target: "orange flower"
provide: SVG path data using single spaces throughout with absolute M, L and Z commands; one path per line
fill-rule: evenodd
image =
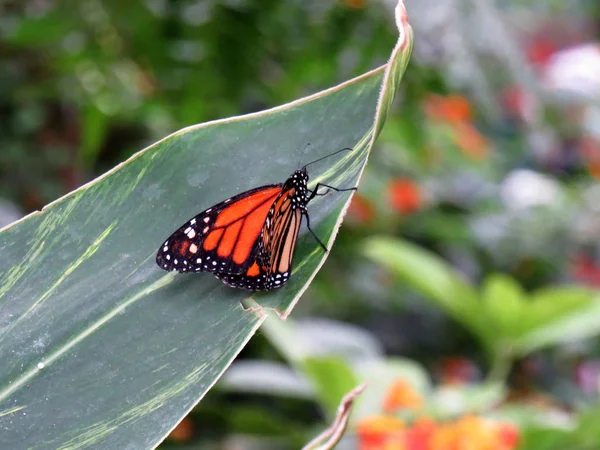
M 454 124 L 463 123 L 470 121 L 472 117 L 472 113 L 470 103 L 465 97 L 458 95 L 441 96 L 437 95 L 432 95 L 426 100 L 424 109 L 427 115 L 433 119 Z
M 185 417 L 171 432 L 169 435 L 169 439 L 179 442 L 183 442 L 188 441 L 192 438 L 193 434 L 193 424 L 191 420 L 187 417 Z
M 373 205 L 363 196 L 357 193 L 354 196 L 349 207 L 348 212 L 351 217 L 359 223 L 364 224 L 369 223 L 374 219 L 375 211 Z
M 465 123 L 463 124 L 457 124 L 453 137 L 456 145 L 467 155 L 476 160 L 480 160 L 489 155 L 489 146 L 487 141 L 472 124 Z
M 392 413 L 400 409 L 408 409 L 417 410 L 421 408 L 423 402 L 421 397 L 412 387 L 409 383 L 402 379 L 397 379 L 388 390 L 384 399 L 383 406 L 383 411 L 387 413 Z
M 399 178 L 390 183 L 388 186 L 388 194 L 389 202 L 392 208 L 404 214 L 411 213 L 420 208 L 422 201 L 422 196 L 419 187 L 411 179 Z
M 501 430 L 500 426 L 483 418 L 472 415 L 462 417 L 456 421 L 444 424 L 438 427 L 430 443 L 429 450 L 511 450 L 515 448 L 517 439 L 516 438 L 509 442 L 502 438 Z
M 580 146 L 579 150 L 582 157 L 587 165 L 588 170 L 591 175 L 596 178 L 600 178 L 600 142 L 596 139 L 590 136 L 585 136 L 581 138 L 579 146 Z
M 407 450 L 429 450 L 429 445 L 437 427 L 436 423 L 432 420 L 427 418 L 419 418 L 410 429 L 406 430 L 404 438 Z
M 359 450 L 382 450 L 386 449 L 386 444 L 398 442 L 398 438 L 402 437 L 402 432 L 405 427 L 404 422 L 394 417 L 388 416 L 374 416 L 363 419 L 357 426 L 357 434 L 359 438 Z
M 451 422 L 437 423 L 430 419 L 420 418 L 410 427 L 406 427 L 403 422 L 392 417 L 380 416 L 365 419 L 358 426 L 359 450 L 513 450 L 517 447 L 519 439 L 519 430 L 511 424 L 503 423 L 496 423 L 475 415 L 468 415 Z

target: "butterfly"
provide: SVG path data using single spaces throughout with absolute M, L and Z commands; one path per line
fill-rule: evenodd
M 324 250 L 329 251 L 311 229 L 307 205 L 317 196 L 326 195 L 330 190 L 320 193 L 318 188 L 323 187 L 339 192 L 352 191 L 358 188 L 339 189 L 319 182 L 312 191 L 308 187 L 307 166 L 344 151 L 353 150 L 345 148 L 316 160 L 293 172 L 284 183 L 266 185 L 246 191 L 212 206 L 189 220 L 170 236 L 158 250 L 156 257 L 156 264 L 164 270 L 184 273 L 195 272 L 210 272 L 227 285 L 252 291 L 266 291 L 281 287 L 288 281 L 291 273 L 293 255 L 303 216 L 306 220 L 307 228 Z

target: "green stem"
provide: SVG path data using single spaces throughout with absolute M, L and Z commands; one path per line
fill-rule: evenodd
M 492 353 L 492 362 L 491 367 L 488 373 L 486 378 L 486 382 L 505 382 L 508 375 L 513 362 L 512 352 L 502 349 L 500 350 L 496 349 Z

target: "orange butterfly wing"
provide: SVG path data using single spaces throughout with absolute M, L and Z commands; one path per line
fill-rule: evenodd
M 244 273 L 253 263 L 259 250 L 258 242 L 267 216 L 276 198 L 281 194 L 282 184 L 264 186 L 247 191 L 207 209 L 188 221 L 169 237 L 157 253 L 156 263 L 165 270 L 183 272 L 194 272 L 203 271 L 236 274 Z
M 267 290 L 279 287 L 286 283 L 291 273 L 292 257 L 299 232 L 302 218 L 302 210 L 294 201 L 297 191 L 293 187 L 284 191 L 274 202 L 271 207 L 262 230 L 256 258 L 244 273 L 237 274 L 225 273 L 214 273 L 217 277 L 232 286 L 255 290 Z

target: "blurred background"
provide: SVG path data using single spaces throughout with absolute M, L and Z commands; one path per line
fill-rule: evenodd
M 161 448 L 297 449 L 329 425 L 341 396 L 365 378 L 372 382 L 360 400 L 341 448 L 382 449 L 600 449 L 600 344 L 600 295 L 600 46 L 600 4 L 594 0 L 406 0 L 416 45 L 402 89 L 378 142 L 329 259 L 286 324 L 267 321 L 222 380 L 163 443 Z M 321 90 L 384 64 L 397 38 L 391 0 L 147 0 L 5 1 L 0 1 L 0 227 L 7 224 L 91 180 L 139 150 L 183 126 L 266 109 Z

